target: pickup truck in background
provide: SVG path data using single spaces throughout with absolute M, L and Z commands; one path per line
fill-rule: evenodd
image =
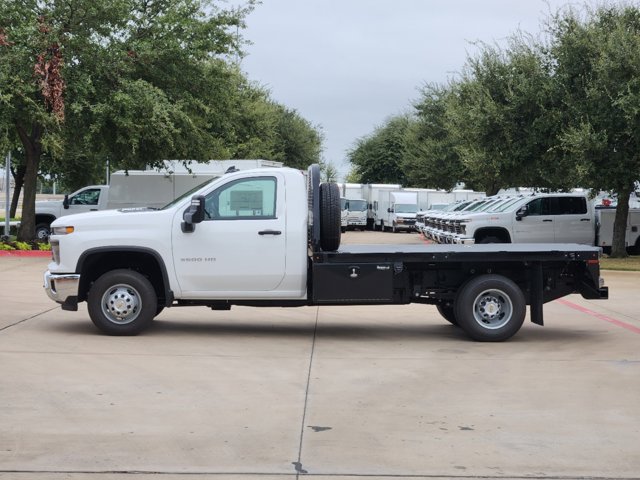
M 205 306 L 215 310 L 227 310 L 236 305 L 260 307 L 293 307 L 317 305 L 369 305 L 418 303 L 435 306 L 445 320 L 459 326 L 471 338 L 478 341 L 504 341 L 522 328 L 528 304 L 531 322 L 543 325 L 543 304 L 576 292 L 589 299 L 604 299 L 609 296 L 599 271 L 600 248 L 575 244 L 455 245 L 340 245 L 340 190 L 336 184 L 320 182 L 320 168 L 313 164 L 307 173 L 287 168 L 246 170 L 227 174 L 157 210 L 113 210 L 62 217 L 52 223 L 52 259 L 44 276 L 44 288 L 50 298 L 72 312 L 78 309 L 79 302 L 87 302 L 89 316 L 100 331 L 112 335 L 136 335 L 151 326 L 154 318 L 166 307 Z
M 596 218 L 594 205 L 585 194 L 557 193 L 559 194 L 537 194 L 525 196 L 503 196 L 489 197 L 481 211 L 463 210 L 441 222 L 435 222 L 440 228 L 433 232 L 431 238 L 441 243 L 461 244 L 498 243 L 574 243 L 594 245 L 596 234 Z
M 508 196 L 504 195 L 491 197 L 448 212 L 426 212 L 419 217 L 425 237 L 439 243 L 460 244 L 491 243 L 577 243 L 602 247 L 606 253 L 612 245 L 615 208 L 597 208 L 585 194 L 567 193 Z M 640 251 L 640 209 L 630 209 L 627 221 L 626 236 L 626 246 L 630 252 Z

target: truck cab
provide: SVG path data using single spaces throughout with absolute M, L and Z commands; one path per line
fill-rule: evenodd
M 356 229 L 356 228 L 364 230 L 367 224 L 367 207 L 368 209 L 367 201 L 363 199 L 348 198 L 347 201 L 347 228 Z
M 400 231 L 413 231 L 416 220 L 416 216 L 418 209 L 416 192 L 394 191 L 381 191 L 380 198 L 376 211 L 377 223 L 381 230 L 391 229 L 394 233 Z

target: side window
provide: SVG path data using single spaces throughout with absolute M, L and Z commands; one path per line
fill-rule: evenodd
M 262 177 L 260 178 L 251 178 L 238 180 L 225 185 L 207 195 L 205 200 L 206 218 L 223 220 L 244 219 L 275 219 L 276 203 L 276 177 Z
M 69 205 L 97 205 L 99 199 L 100 193 L 100 189 L 90 189 L 81 192 L 77 194 L 70 198 Z
M 585 197 L 557 197 L 557 212 L 553 212 L 556 214 L 563 215 L 581 215 L 587 213 L 587 206 Z
M 531 216 L 536 215 L 550 215 L 549 202 L 549 198 L 544 197 L 542 198 L 538 198 L 530 202 L 527 207 L 527 214 Z

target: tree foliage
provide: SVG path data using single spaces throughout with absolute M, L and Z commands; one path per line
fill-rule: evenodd
M 243 41 L 238 32 L 244 25 L 244 17 L 254 6 L 254 0 L 248 0 L 245 8 L 225 10 L 219 6 L 225 3 L 205 0 L 67 0 L 63 2 L 45 2 L 38 0 L 8 0 L 0 4 L 0 144 L 16 151 L 15 158 L 22 159 L 23 178 L 15 178 L 18 185 L 24 181 L 24 200 L 19 238 L 33 238 L 36 180 L 39 173 L 54 175 L 71 188 L 94 182 L 104 172 L 107 158 L 113 168 L 134 169 L 160 165 L 165 159 L 206 160 L 221 158 L 259 158 L 276 159 L 295 166 L 320 160 L 321 133 L 295 112 L 275 103 L 265 90 L 251 83 L 233 62 L 233 57 L 239 55 Z
M 455 142 L 451 134 L 452 130 L 447 114 L 448 106 L 452 92 L 451 86 L 444 87 L 435 84 L 425 85 L 422 91 L 422 98 L 414 105 L 415 111 L 415 121 L 410 122 L 405 135 L 406 149 L 401 166 L 406 176 L 408 184 L 414 187 L 429 188 L 436 188 L 451 190 L 462 178 L 466 178 L 465 168 L 455 146 Z
M 348 153 L 348 157 L 355 169 L 356 174 L 361 183 L 381 183 L 406 184 L 406 178 L 401 166 L 406 150 L 405 136 L 411 122 L 409 116 L 401 115 L 389 119 L 383 126 L 379 127 L 370 135 L 357 140 L 355 146 Z

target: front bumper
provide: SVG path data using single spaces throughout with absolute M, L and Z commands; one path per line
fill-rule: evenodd
M 44 274 L 44 288 L 49 298 L 56 302 L 62 304 L 63 310 L 77 310 L 77 302 L 80 279 L 80 274 L 56 274 L 46 271 Z

